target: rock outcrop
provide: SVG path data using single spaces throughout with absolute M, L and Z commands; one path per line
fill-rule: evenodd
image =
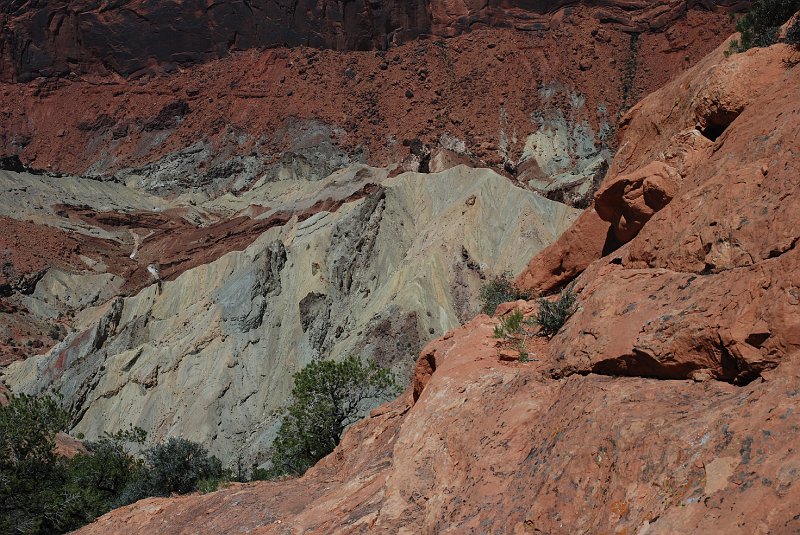
M 798 299 L 797 243 L 800 237 L 796 214 L 800 207 L 800 169 L 791 149 L 800 143 L 796 112 L 798 71 L 782 62 L 789 48 L 779 44 L 768 49 L 755 49 L 725 61 L 722 49 L 636 107 L 628 118 L 624 141 L 611 169 L 618 172 L 596 195 L 596 210 L 607 221 L 618 240 L 626 245 L 589 268 L 583 308 L 572 323 L 553 341 L 554 354 L 564 354 L 560 367 L 610 373 L 681 378 L 698 374 L 745 384 L 800 348 L 800 317 L 795 309 Z M 606 293 L 612 287 L 625 287 L 625 292 Z M 642 135 L 657 128 L 661 135 Z
M 620 124 L 621 143 L 604 182 L 595 196 L 593 208 L 583 213 L 578 224 L 540 256 L 533 259 L 518 281 L 523 288 L 533 292 L 549 292 L 573 279 L 595 260 L 631 241 L 654 215 L 668 206 L 678 192 L 707 182 L 711 173 L 721 173 L 722 177 L 743 172 L 735 163 L 746 150 L 741 147 L 750 141 L 728 140 L 727 128 L 746 112 L 758 123 L 762 111 L 753 103 L 765 97 L 788 72 L 782 62 L 764 59 L 764 51 L 752 51 L 738 56 L 735 62 L 722 61 L 726 46 L 722 46 L 692 69 L 632 109 Z M 662 260 L 659 266 L 684 272 L 721 271 L 732 267 L 752 264 L 754 260 L 766 258 L 768 251 L 741 251 L 737 245 L 729 249 L 730 236 L 720 237 L 733 222 L 702 236 L 681 235 L 679 242 L 672 244 L 676 260 Z M 778 222 L 777 244 L 770 239 L 763 241 L 757 248 L 785 250 L 792 239 L 791 222 Z M 767 162 L 770 158 L 768 148 L 756 146 L 757 156 L 748 156 L 748 161 Z M 731 202 L 749 204 L 750 200 L 738 190 L 729 190 Z M 750 237 L 747 248 L 752 249 L 757 238 Z M 767 176 L 770 165 L 763 162 L 763 175 Z M 783 51 L 773 47 L 771 54 L 780 55 Z M 633 249 L 649 248 L 652 244 L 648 243 Z M 654 267 L 656 263 L 645 262 L 638 264 Z M 731 254 L 740 258 L 736 261 L 726 257 Z M 694 183 L 685 183 L 687 177 L 693 177 Z M 686 232 L 700 233 L 696 227 Z M 740 213 L 752 208 L 740 207 Z M 708 159 L 716 163 L 709 167 Z
M 611 166 L 611 180 L 598 197 L 617 198 L 598 210 L 614 226 L 611 234 L 627 242 L 589 265 L 576 280 L 579 308 L 553 339 L 527 341 L 528 362 L 508 361 L 506 343 L 492 336 L 497 320 L 482 316 L 434 341 L 419 354 L 412 384 L 402 397 L 378 409 L 346 432 L 341 445 L 300 480 L 239 485 L 207 495 L 145 500 L 100 518 L 81 533 L 125 533 L 226 532 L 237 529 L 258 533 L 454 533 L 477 532 L 520 533 L 600 532 L 631 533 L 792 533 L 800 530 L 796 505 L 800 499 L 800 460 L 797 456 L 800 365 L 800 229 L 797 225 L 800 186 L 796 152 L 800 122 L 797 109 L 800 68 L 784 62 L 791 54 L 787 46 L 777 45 L 725 58 L 724 45 L 702 63 L 640 103 L 626 116 L 621 149 Z M 720 123 L 699 110 L 727 109 L 731 101 L 739 112 L 723 127 L 709 132 L 708 125 Z
M 61 391 L 76 418 L 73 429 L 91 439 L 108 430 L 137 425 L 148 431 L 150 441 L 179 435 L 205 444 L 222 459 L 260 462 L 275 434 L 294 372 L 314 359 L 355 354 L 393 369 L 403 381 L 409 381 L 415 358 L 423 344 L 475 315 L 481 280 L 504 271 L 519 272 L 528 258 L 550 243 L 577 217 L 578 211 L 516 187 L 493 171 L 459 166 L 438 174 L 404 174 L 386 179 L 386 171 L 356 165 L 320 181 L 294 180 L 267 182 L 238 197 L 229 195 L 188 206 L 137 193 L 124 186 L 74 178 L 55 179 L 17 175 L 17 186 L 26 188 L 28 203 L 20 202 L 16 214 L 24 218 L 28 209 L 44 224 L 73 227 L 78 232 L 98 234 L 117 248 L 117 256 L 83 275 L 68 274 L 67 266 L 47 272 L 30 296 L 15 297 L 44 318 L 60 313 L 71 332 L 50 351 L 13 364 L 2 371 L 2 379 L 16 392 Z M 110 281 L 92 300 L 76 301 L 90 283 L 99 288 L 103 276 Z M 159 281 L 156 285 L 144 268 L 158 264 Z M 167 209 L 141 213 L 148 203 Z M 57 197 L 62 201 L 54 210 L 48 206 Z M 131 295 L 116 297 L 120 288 Z

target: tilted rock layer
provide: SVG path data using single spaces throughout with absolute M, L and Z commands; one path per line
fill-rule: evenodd
M 73 430 L 93 439 L 107 430 L 141 426 L 153 441 L 179 435 L 206 444 L 214 453 L 231 462 L 240 456 L 247 462 L 260 462 L 274 436 L 291 384 L 291 375 L 317 358 L 341 358 L 354 354 L 396 371 L 401 382 L 408 382 L 418 350 L 428 341 L 474 316 L 481 280 L 505 271 L 521 271 L 525 259 L 550 243 L 576 218 L 579 211 L 518 188 L 493 171 L 459 166 L 438 174 L 408 173 L 386 179 L 386 171 L 357 165 L 317 182 L 298 180 L 264 184 L 240 197 L 222 197 L 180 212 L 178 207 L 147 213 L 121 210 L 124 205 L 141 210 L 151 203 L 164 207 L 166 201 L 134 192 L 121 185 L 86 180 L 22 177 L 30 204 L 19 203 L 18 215 L 33 209 L 41 221 L 101 235 L 109 245 L 108 265 L 85 275 L 49 270 L 30 295 L 16 295 L 15 300 L 43 318 L 58 317 L 73 331 L 49 351 L 3 369 L 1 378 L 16 392 L 60 391 L 76 417 Z M 189 220 L 228 210 L 246 214 L 196 228 Z M 60 206 L 56 215 L 46 211 L 49 195 L 60 185 L 65 191 L 53 196 L 73 203 L 72 208 Z M 158 262 L 162 283 L 153 284 L 144 267 Z M 75 301 L 92 285 L 100 290 L 93 300 Z M 101 189 L 78 203 L 76 197 L 95 183 Z M 104 203 L 102 191 L 120 193 Z M 134 295 L 115 298 L 120 287 Z M 165 218 L 154 230 L 146 223 Z
M 800 496 L 800 458 L 796 449 L 800 419 L 800 252 L 797 219 L 800 185 L 796 154 L 800 121 L 797 109 L 800 68 L 783 62 L 793 54 L 782 44 L 724 58 L 724 46 L 697 67 L 642 102 L 628 115 L 621 150 L 612 165 L 609 187 L 624 179 L 613 207 L 637 207 L 620 237 L 630 241 L 591 264 L 576 281 L 579 309 L 551 341 L 528 340 L 529 362 L 508 362 L 506 343 L 491 336 L 496 320 L 483 316 L 427 345 L 417 361 L 413 383 L 405 395 L 351 428 L 337 450 L 299 480 L 241 485 L 207 495 L 145 500 L 105 515 L 81 533 L 222 533 L 240 529 L 255 533 L 602 533 L 794 533 L 800 530 L 797 507 Z M 732 103 L 739 113 L 721 129 L 710 131 L 708 110 L 728 109 Z M 598 214 L 619 221 L 598 205 Z

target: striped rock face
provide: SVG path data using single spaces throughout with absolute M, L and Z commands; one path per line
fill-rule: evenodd
M 278 412 L 290 391 L 292 374 L 314 359 L 358 354 L 393 369 L 405 383 L 409 380 L 416 356 L 425 343 L 477 314 L 477 297 L 482 280 L 505 271 L 519 272 L 527 259 L 552 241 L 577 218 L 579 211 L 518 188 L 493 171 L 459 166 L 438 174 L 404 174 L 386 179 L 386 171 L 361 166 L 339 172 L 322 181 L 269 182 L 239 198 L 215 199 L 199 205 L 183 207 L 145 196 L 127 198 L 126 204 L 141 211 L 119 212 L 125 187 L 113 185 L 120 194 L 101 211 L 100 195 L 79 189 L 99 182 L 22 176 L 29 194 L 41 191 L 40 206 L 48 206 L 47 195 L 70 200 L 81 209 L 58 207 L 65 218 L 28 205 L 43 221 L 33 229 L 59 233 L 58 225 L 100 235 L 110 252 L 103 264 L 76 274 L 65 266 L 47 270 L 32 295 L 17 298 L 42 314 L 61 317 L 70 332 L 48 352 L 11 365 L 2 372 L 4 381 L 18 392 L 62 391 L 77 418 L 73 430 L 93 439 L 107 430 L 137 425 L 147 430 L 152 441 L 178 435 L 202 442 L 221 458 L 259 461 L 275 434 Z M 96 286 L 99 292 L 91 303 L 77 300 L 87 286 Z M 141 212 L 148 202 L 159 206 L 160 212 Z M 63 193 L 47 193 L 46 187 L 64 188 Z M 190 220 L 201 218 L 209 223 L 196 226 Z M 129 258 L 133 247 L 138 247 L 136 259 Z
M 32 169 L 89 176 L 129 184 L 159 196 L 246 191 L 265 175 L 277 180 L 297 175 L 318 180 L 353 163 L 418 171 L 437 163 L 442 151 L 452 160 L 501 169 L 508 177 L 552 199 L 585 209 L 616 147 L 615 125 L 625 110 L 712 51 L 734 28 L 723 1 L 717 9 L 651 0 L 638 3 L 566 6 L 561 2 L 298 2 L 290 21 L 282 2 L 222 2 L 206 8 L 207 2 L 53 2 L 15 2 L 0 13 L 3 31 L 0 41 L 0 119 L 0 157 L 15 157 Z M 388 48 L 372 42 L 372 36 L 389 31 L 394 35 L 424 33 L 428 39 L 399 39 Z M 296 24 L 289 37 L 270 28 Z M 436 161 L 419 162 L 429 150 Z

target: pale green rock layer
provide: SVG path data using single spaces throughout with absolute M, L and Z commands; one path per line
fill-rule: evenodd
M 201 442 L 226 461 L 261 462 L 275 434 L 282 408 L 290 392 L 292 374 L 316 358 L 342 358 L 353 353 L 390 367 L 406 381 L 421 346 L 477 313 L 477 296 L 482 279 L 506 271 L 518 273 L 535 254 L 556 239 L 574 220 L 580 211 L 516 187 L 493 171 L 459 166 L 437 174 L 407 173 L 388 179 L 385 172 L 356 165 L 317 182 L 290 181 L 258 185 L 244 196 L 190 201 L 203 213 L 234 213 L 252 204 L 302 207 L 315 199 L 348 194 L 366 181 L 381 182 L 380 190 L 331 212 L 320 212 L 299 223 L 296 218 L 261 235 L 244 251 L 230 253 L 164 283 L 161 295 L 153 285 L 130 297 L 110 297 L 120 282 L 109 276 L 55 273 L 42 279 L 42 292 L 77 303 L 76 330 L 47 354 L 14 363 L 2 372 L 2 381 L 18 392 L 60 391 L 78 418 L 72 431 L 90 438 L 134 424 L 147 430 L 151 442 L 175 435 Z M 166 209 L 166 201 L 127 190 L 124 185 L 92 183 L 95 187 L 110 188 L 108 208 Z M 45 200 L 29 209 L 50 223 Z

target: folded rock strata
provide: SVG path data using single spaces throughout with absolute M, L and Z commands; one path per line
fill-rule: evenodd
M 1 379 L 16 392 L 61 391 L 77 419 L 72 430 L 93 438 L 108 430 L 137 425 L 147 430 L 152 441 L 178 435 L 204 443 L 222 458 L 260 462 L 273 437 L 291 385 L 291 375 L 316 357 L 341 358 L 353 353 L 395 370 L 407 382 L 421 345 L 476 314 L 476 299 L 482 279 L 507 270 L 520 271 L 525 259 L 552 241 L 574 220 L 579 211 L 518 188 L 491 170 L 456 167 L 438 174 L 405 174 L 386 179 L 386 172 L 362 166 L 336 173 L 322 182 L 288 181 L 281 189 L 270 183 L 241 198 L 214 199 L 193 209 L 199 215 L 262 205 L 270 199 L 273 207 L 254 217 L 235 216 L 255 232 L 244 242 L 236 233 L 213 235 L 220 222 L 195 229 L 185 220 L 169 219 L 150 236 L 139 226 L 144 216 L 133 214 L 127 222 L 143 235 L 136 259 L 124 258 L 134 266 L 119 274 L 132 296 L 101 299 L 87 308 L 78 307 L 69 335 L 48 352 L 4 368 Z M 81 225 L 107 233 L 111 238 L 128 231 L 125 215 L 84 209 L 70 212 Z M 138 276 L 153 259 L 160 259 L 161 283 L 142 286 Z M 346 203 L 325 203 L 332 191 L 344 196 Z M 80 277 L 61 276 L 65 285 L 78 284 Z M 275 224 L 274 213 L 288 214 Z M 45 286 L 41 298 L 50 302 Z M 199 234 L 211 241 L 197 242 Z M 372 179 L 374 188 L 363 187 Z

